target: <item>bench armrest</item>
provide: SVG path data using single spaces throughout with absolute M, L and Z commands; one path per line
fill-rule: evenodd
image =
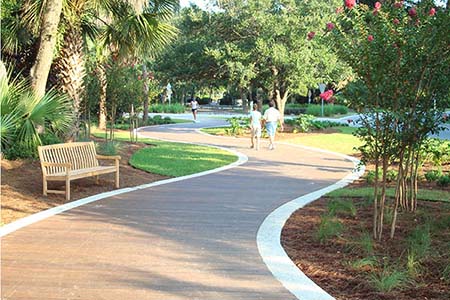
M 42 162 L 42 166 L 45 167 L 60 167 L 69 168 L 69 170 L 72 166 L 72 164 L 70 163 L 58 163 L 46 162 Z
M 111 160 L 120 160 L 121 158 L 121 156 L 108 156 L 100 155 L 96 155 L 97 160 L 98 159 Z

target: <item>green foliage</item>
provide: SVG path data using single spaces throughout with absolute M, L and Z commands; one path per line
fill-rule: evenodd
M 164 117 L 157 115 L 156 115 L 152 117 L 149 117 L 145 125 L 149 126 L 154 125 L 172 124 L 175 123 L 170 117 Z
M 294 121 L 294 133 L 295 131 L 304 132 L 308 132 L 312 127 L 312 121 L 314 120 L 314 116 L 310 115 L 306 115 L 300 114 Z
M 362 270 L 364 269 L 376 267 L 378 264 L 376 257 L 372 256 L 368 256 L 370 257 L 366 257 L 350 262 L 350 265 L 353 269 L 358 270 Z
M 2 152 L 9 153 L 7 157 L 35 157 L 31 153 L 37 152 L 37 146 L 42 145 L 41 136 L 39 135 L 38 128 L 47 133 L 62 137 L 69 131 L 73 123 L 73 114 L 71 102 L 68 98 L 57 94 L 55 91 L 50 91 L 40 98 L 36 98 L 25 81 L 13 80 L 9 83 L 5 77 L 0 82 L 0 102 L 1 118 L 0 122 L 1 142 Z
M 419 260 L 423 259 L 429 251 L 431 247 L 431 242 L 430 225 L 423 225 L 415 228 L 408 237 L 408 245 L 409 253 Z
M 113 155 L 117 155 L 121 147 L 121 143 L 116 141 L 109 141 L 105 142 L 100 142 L 96 144 L 97 152 L 102 155 L 107 155 L 109 156 Z
M 407 256 L 406 268 L 407 268 L 408 275 L 413 278 L 417 277 L 421 272 L 421 266 L 420 262 L 417 258 L 416 254 L 412 252 L 409 252 Z
M 361 235 L 350 240 L 348 243 L 349 248 L 354 252 L 358 253 L 358 254 L 362 253 L 367 256 L 371 257 L 374 253 L 374 241 L 372 235 L 366 231 L 363 231 Z
M 440 176 L 438 180 L 437 179 L 437 184 L 442 187 L 446 187 L 450 185 L 450 174 L 446 174 L 448 175 L 444 175 Z
M 381 292 L 389 292 L 395 289 L 401 288 L 407 283 L 408 279 L 407 274 L 403 272 L 393 269 L 394 270 L 385 267 L 380 273 L 372 274 L 369 280 L 371 282 L 375 289 Z
M 234 136 L 241 135 L 244 130 L 245 129 L 249 127 L 249 122 L 250 122 L 249 118 L 245 117 L 233 117 L 226 120 L 230 123 L 230 127 L 226 128 L 225 129 L 226 134 Z
M 443 269 L 442 273 L 442 277 L 446 282 L 450 282 L 450 262 L 448 262 L 446 266 Z
M 376 172 L 372 170 L 371 170 L 367 172 L 366 177 L 366 182 L 369 184 L 373 184 L 375 182 L 376 176 Z M 382 174 L 381 175 L 381 170 L 379 170 L 378 175 L 378 180 L 381 180 Z
M 442 170 L 429 170 L 431 171 L 427 171 L 424 176 L 428 182 L 434 182 L 438 180 L 443 174 L 442 175 Z
M 327 205 L 328 211 L 330 215 L 343 214 L 347 214 L 352 216 L 356 216 L 357 211 L 355 206 L 351 200 L 334 199 L 330 201 L 329 201 Z
M 156 113 L 184 113 L 186 109 L 182 104 L 158 104 L 154 105 L 151 105 L 149 108 L 149 112 Z
M 432 163 L 436 167 L 440 168 L 444 164 L 450 163 L 450 141 L 443 140 L 437 139 L 427 139 L 424 143 L 420 149 L 420 153 L 422 157 L 422 161 L 425 163 Z
M 330 238 L 338 236 L 342 233 L 344 229 L 344 225 L 334 216 L 330 214 L 325 214 L 321 216 L 321 219 L 320 224 L 315 234 L 315 237 L 320 241 L 318 242 L 323 243 L 330 239 Z
M 346 114 L 348 113 L 348 109 L 346 106 L 342 105 L 336 105 L 326 104 L 323 106 L 324 110 L 324 117 L 328 117 L 341 114 Z M 322 106 L 320 105 L 311 104 L 307 106 L 306 111 L 305 113 L 310 115 L 317 116 L 322 116 Z
M 386 178 L 387 182 L 392 182 L 396 181 L 396 180 L 398 176 L 398 171 L 394 170 L 391 169 L 386 172 Z

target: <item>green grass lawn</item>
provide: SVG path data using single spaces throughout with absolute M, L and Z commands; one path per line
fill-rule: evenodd
M 340 131 L 340 133 L 314 133 L 304 134 L 283 141 L 289 143 L 302 145 L 331 151 L 348 155 L 355 155 L 359 152 L 353 148 L 362 146 L 362 142 L 356 137 L 351 134 L 357 129 L 355 127 L 339 126 L 334 128 Z M 202 132 L 215 135 L 225 135 L 225 127 L 219 127 L 217 128 L 210 128 L 202 129 Z
M 143 142 L 152 146 L 144 148 L 137 151 L 133 154 L 129 162 L 133 167 L 153 173 L 163 175 L 175 177 L 187 175 L 217 168 L 237 161 L 237 156 L 226 151 L 217 148 L 180 143 L 169 142 L 147 139 L 139 139 L 139 142 Z M 129 141 L 129 132 L 115 132 L 115 140 L 123 142 Z M 100 132 L 94 132 L 94 136 L 104 138 L 104 133 Z
M 357 198 L 355 197 L 369 198 L 370 199 L 373 195 L 373 187 L 363 187 L 359 188 L 342 188 L 331 192 L 327 194 L 328 197 L 335 198 Z M 429 190 L 419 189 L 418 194 L 418 200 L 431 201 L 439 201 L 446 202 L 450 203 L 450 196 L 448 191 L 440 190 Z M 387 197 L 395 197 L 395 188 L 387 188 Z

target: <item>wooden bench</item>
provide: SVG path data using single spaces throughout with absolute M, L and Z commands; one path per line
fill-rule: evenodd
M 120 156 L 104 156 L 96 154 L 95 146 L 93 142 L 76 142 L 72 143 L 57 144 L 38 147 L 39 156 L 43 175 L 43 194 L 52 193 L 66 194 L 66 200 L 70 200 L 70 181 L 81 178 L 96 176 L 98 181 L 98 175 L 110 173 L 115 173 L 115 187 L 119 189 L 119 164 Z M 47 181 L 65 181 L 66 188 L 65 191 L 57 190 L 47 190 Z M 116 165 L 104 166 L 99 165 L 99 160 L 114 160 Z

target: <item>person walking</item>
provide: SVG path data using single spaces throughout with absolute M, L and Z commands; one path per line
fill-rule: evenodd
M 199 105 L 195 98 L 194 97 L 190 103 L 191 109 L 193 114 L 194 122 L 197 122 L 197 112 Z
M 266 110 L 264 114 L 263 119 L 265 122 L 266 129 L 269 137 L 269 150 L 274 150 L 275 148 L 274 141 L 275 143 L 275 135 L 277 128 L 279 122 L 281 131 L 283 131 L 283 123 L 281 119 L 281 115 L 279 111 L 275 108 L 275 103 L 272 99 L 269 103 L 269 109 Z
M 258 110 L 258 105 L 259 104 L 255 103 L 253 105 L 253 109 L 250 114 L 251 135 L 251 148 L 254 148 L 259 151 L 261 132 L 261 122 L 262 116 L 260 112 Z M 256 147 L 255 146 L 256 143 Z

